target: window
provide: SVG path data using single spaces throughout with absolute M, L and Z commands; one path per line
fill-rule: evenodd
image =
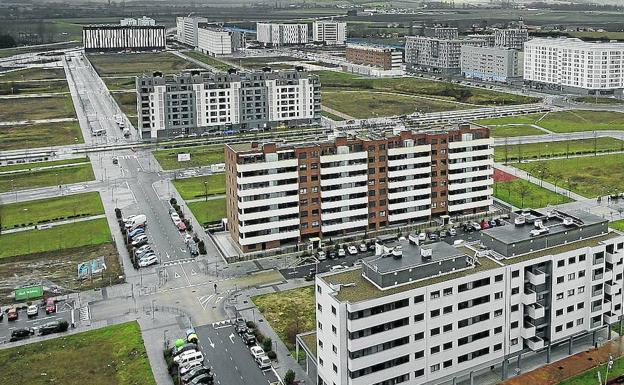
M 568 274 L 568 281 L 576 279 L 575 278 L 575 273 L 572 273 Z
M 511 273 L 512 278 L 516 278 L 519 277 L 519 272 L 520 274 L 519 270 L 516 270 L 512 271 L 512 275 Z
M 416 378 L 420 377 L 424 375 L 424 369 L 418 369 L 420 370 L 416 370 L 414 373 L 415 378 Z
M 431 293 L 430 298 L 432 299 L 436 299 L 440 297 L 440 293 L 439 291 L 435 291 Z
M 443 291 L 443 296 L 447 296 L 452 295 L 453 291 L 453 289 L 451 288 L 445 288 Z
M 432 373 L 440 370 L 440 366 L 439 364 L 435 364 L 430 367 Z
M 317 304 L 317 310 L 321 312 L 322 312 L 322 306 L 321 304 Z
M 511 329 L 513 329 L 517 328 L 519 323 L 517 322 L 519 321 L 515 321 L 511 323 Z
M 560 309 L 556 310 L 556 316 L 559 317 L 557 316 L 562 316 L 563 314 L 563 309 Z
M 337 367 L 334 363 L 333 365 L 333 370 L 336 374 L 337 372 Z
M 581 302 L 577 304 L 577 311 L 578 309 L 582 309 L 584 308 L 584 304 L 585 303 Z
M 585 275 L 585 271 L 583 270 L 578 272 L 578 276 L 579 278 L 583 278 Z
M 332 313 L 332 314 L 336 315 L 336 308 L 332 305 L 331 309 Z
M 502 343 L 499 343 L 495 345 L 494 344 L 493 349 L 495 351 L 497 351 L 502 349 Z
M 337 329 L 333 324 L 332 326 L 332 332 L 335 334 L 337 334 Z
M 502 298 L 503 296 L 503 294 L 501 290 L 500 292 L 496 292 L 494 295 L 494 299 L 497 300 Z
M 569 289 L 567 292 L 567 296 L 569 297 L 574 295 L 575 293 L 575 289 Z
M 414 304 L 417 304 L 424 301 L 424 295 L 419 295 L 414 297 Z
M 510 340 L 510 345 L 513 346 L 518 344 L 518 338 L 515 338 Z
M 561 332 L 563 328 L 563 326 L 561 325 L 559 325 L 555 327 L 555 331 L 557 332 Z
M 513 289 L 512 287 L 511 294 L 512 295 L 520 294 L 519 293 L 519 287 L 514 287 Z
M 575 307 L 573 306 L 575 305 L 570 305 L 572 306 L 568 306 L 566 309 L 566 310 L 568 313 L 573 312 Z
M 576 257 L 572 257 L 568 258 L 568 264 L 572 264 L 576 262 Z
M 440 329 L 441 328 L 437 327 L 433 329 L 432 328 L 430 332 L 431 336 L 438 335 L 440 334 Z
M 494 317 L 498 317 L 502 315 L 502 309 L 497 309 L 499 310 L 495 310 L 494 313 Z
M 511 306 L 511 312 L 515 312 L 519 310 L 519 305 L 517 304 L 515 304 Z
M 584 319 L 582 318 L 580 318 L 576 320 L 576 325 L 578 326 L 583 324 L 584 323 Z
M 453 310 L 453 309 L 452 305 L 448 306 L 447 306 L 443 308 L 443 314 L 448 314 L 452 312 Z
M 423 339 L 424 337 L 424 332 L 420 332 L 414 335 L 414 341 L 418 341 Z
M 494 334 L 498 334 L 502 332 L 502 326 L 499 326 L 494 329 Z
M 586 256 L 584 253 L 583 255 L 579 255 L 579 262 L 581 262 L 586 260 Z
M 435 354 L 439 353 L 441 349 L 439 345 L 437 346 L 435 346 L 431 348 L 431 354 Z
M 443 350 L 447 350 L 452 349 L 453 345 L 453 343 L 452 342 L 448 342 L 443 344 Z
M 499 282 L 503 280 L 503 275 L 501 274 L 497 275 L 495 277 L 495 282 Z
M 452 366 L 452 360 L 448 360 L 443 362 L 443 367 L 446 368 Z
M 574 327 L 574 325 L 573 321 L 569 321 L 571 322 L 567 322 L 566 325 L 566 329 L 568 329 Z
M 557 267 L 561 267 L 565 266 L 565 260 L 559 260 L 557 263 Z
M 447 324 L 443 326 L 443 332 L 447 332 L 452 331 L 452 324 Z
M 558 276 L 556 280 L 557 284 L 560 284 L 564 282 L 564 277 L 562 276 Z
M 420 358 L 424 357 L 424 350 L 420 350 L 422 351 L 419 351 L 414 354 L 414 358 L 416 359 L 420 359 Z
M 564 293 L 559 293 L 556 295 L 556 299 L 558 300 L 562 300 L 564 297 Z
M 420 322 L 420 321 L 424 320 L 424 313 L 421 313 L 414 316 L 414 323 Z
M 430 317 L 433 318 L 438 317 L 440 314 L 440 309 L 435 309 L 430 312 Z

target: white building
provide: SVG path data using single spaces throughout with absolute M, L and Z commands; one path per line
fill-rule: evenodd
M 525 42 L 529 40 L 528 30 L 525 28 L 508 28 L 506 29 L 495 29 L 494 32 L 495 46 L 510 48 L 520 50 L 522 50 Z
M 461 65 L 460 59 L 462 46 L 483 46 L 487 44 L 484 39 L 445 39 L 432 37 L 416 36 L 406 36 L 405 59 L 408 70 L 427 71 L 441 73 L 459 73 Z
M 266 45 L 276 46 L 287 45 L 299 45 L 308 43 L 308 24 L 292 24 L 270 23 L 257 23 L 256 29 L 257 37 L 257 41 Z
M 176 17 L 177 35 L 177 40 L 181 43 L 185 44 L 192 47 L 198 47 L 198 27 L 199 23 L 207 23 L 207 19 L 202 17 L 188 16 L 190 17 Z
M 120 25 L 125 26 L 155 26 L 156 24 L 155 20 L 151 18 L 145 16 L 136 19 L 132 18 L 125 18 L 120 20 Z
M 528 84 L 540 88 L 547 88 L 583 94 L 597 95 L 622 95 L 624 87 L 624 43 L 611 42 L 603 43 L 585 42 L 575 38 L 536 38 L 525 43 L 524 70 L 524 79 Z
M 197 48 L 199 51 L 211 56 L 230 55 L 244 48 L 245 46 L 245 33 L 233 31 L 218 27 L 210 26 L 204 26 L 200 25 L 198 29 L 198 43 Z
M 506 82 L 511 79 L 521 77 L 523 68 L 523 57 L 522 53 L 514 49 L 510 49 L 501 47 L 483 47 L 461 46 L 461 72 L 464 77 L 491 81 Z
M 347 22 L 329 21 L 313 21 L 313 42 L 322 42 L 328 45 L 344 45 L 346 42 L 347 33 L 346 32 Z
M 133 26 L 111 25 L 88 25 L 83 27 L 83 43 L 85 51 L 92 51 L 96 50 L 101 51 L 110 50 L 114 51 L 125 50 L 160 50 L 165 49 L 166 43 L 165 26 Z
M 455 247 L 443 242 L 419 246 L 391 235 L 379 237 L 376 246 L 376 258 L 365 259 L 361 267 L 338 273 L 329 273 L 316 277 L 316 348 L 316 357 L 318 385 L 370 385 L 387 384 L 428 385 L 459 382 L 471 378 L 476 370 L 489 370 L 490 366 L 503 366 L 503 373 L 511 373 L 510 362 L 521 361 L 523 352 L 546 349 L 549 355 L 551 345 L 566 343 L 574 350 L 574 339 L 587 334 L 595 335 L 598 330 L 609 330 L 622 314 L 624 235 L 608 230 L 608 221 L 584 212 L 530 212 L 514 214 L 512 221 L 522 217 L 523 224 L 511 224 L 482 231 L 480 236 L 486 250 L 469 246 Z

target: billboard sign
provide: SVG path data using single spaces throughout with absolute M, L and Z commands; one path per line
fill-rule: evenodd
M 15 289 L 15 300 L 17 301 L 26 300 L 34 298 L 39 298 L 43 296 L 43 287 L 40 285 L 31 286 Z
M 180 153 L 176 156 L 178 157 L 178 162 L 182 162 L 189 161 L 191 160 L 191 156 L 190 153 Z

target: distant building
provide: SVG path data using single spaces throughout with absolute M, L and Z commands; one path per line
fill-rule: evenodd
M 346 30 L 347 24 L 346 22 L 328 21 L 313 21 L 313 42 L 322 42 L 328 45 L 344 45 L 346 41 Z
M 293 24 L 271 23 L 257 23 L 257 41 L 263 44 L 272 46 L 293 45 L 308 44 L 308 24 Z
M 104 51 L 109 50 L 116 51 L 129 49 L 130 50 L 161 50 L 166 48 L 166 31 L 164 26 L 133 26 L 111 25 L 87 25 L 83 27 L 83 43 L 85 51 Z
M 138 19 L 131 18 L 127 18 L 121 19 L 120 24 L 120 25 L 125 26 L 155 26 L 156 24 L 155 20 L 154 19 L 144 16 L 141 18 L 136 18 Z
M 219 27 L 200 24 L 198 30 L 198 42 L 197 49 L 202 52 L 211 56 L 230 55 L 237 52 L 245 47 L 245 36 L 243 32 L 233 31 Z
M 514 49 L 499 47 L 485 47 L 461 46 L 461 71 L 462 75 L 468 78 L 473 78 L 490 81 L 506 82 L 511 79 L 521 77 L 523 66 L 522 53 Z
M 431 37 L 415 36 L 407 36 L 406 41 L 405 58 L 407 70 L 426 71 L 444 74 L 450 74 L 459 73 L 461 65 L 460 60 L 462 46 L 482 46 L 486 44 L 484 39 L 444 39 Z
M 202 17 L 196 17 L 176 17 L 177 35 L 177 39 L 180 43 L 185 44 L 192 47 L 198 47 L 198 27 L 199 23 L 207 23 L 207 19 Z
M 587 42 L 574 38 L 536 38 L 525 43 L 524 62 L 524 79 L 527 84 L 537 88 L 545 88 L 567 92 L 590 95 L 609 95 L 624 96 L 624 43 L 612 42 L 599 43 Z
M 506 29 L 495 29 L 494 31 L 495 45 L 498 46 L 520 50 L 524 50 L 524 44 L 529 38 L 528 34 L 528 30 L 525 28 L 510 28 Z
M 194 71 L 166 77 L 159 73 L 138 76 L 136 81 L 138 122 L 144 140 L 157 139 L 212 131 L 242 130 L 272 128 L 282 124 L 286 125 L 307 124 L 319 122 L 321 116 L 320 85 L 319 76 L 300 70 L 270 72 L 234 73 L 226 74 Z
M 454 39 L 458 38 L 458 28 L 452 27 L 424 27 L 422 35 L 426 37 L 436 38 L 441 39 Z
M 471 39 L 480 39 L 484 41 L 484 46 L 487 46 L 491 47 L 495 46 L 495 36 L 492 34 L 471 34 L 466 36 L 466 38 Z
M 401 69 L 403 61 L 403 52 L 395 48 L 377 46 L 355 45 L 349 44 L 346 49 L 346 60 L 352 63 L 367 65 L 380 68 L 386 70 Z

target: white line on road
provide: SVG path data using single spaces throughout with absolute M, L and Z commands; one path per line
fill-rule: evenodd
M 231 333 L 229 336 L 229 338 L 233 345 L 234 343 L 234 333 Z

